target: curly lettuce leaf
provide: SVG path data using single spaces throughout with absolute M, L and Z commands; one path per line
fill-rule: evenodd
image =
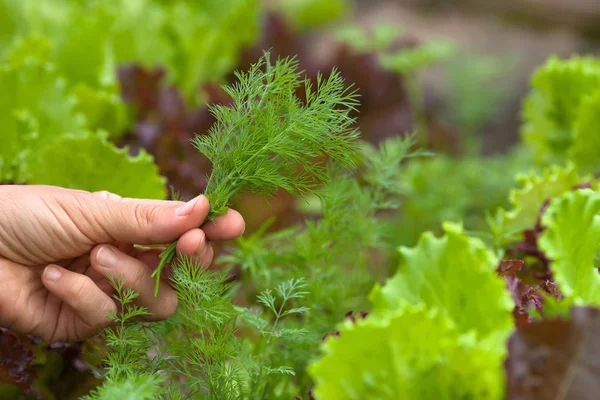
M 130 124 L 133 119 L 133 115 L 132 111 L 122 100 L 119 93 L 119 89 L 116 85 L 103 88 L 97 88 L 84 84 L 80 84 L 73 87 L 71 92 L 76 98 L 75 110 L 84 115 L 86 119 L 86 127 L 91 130 L 103 130 L 108 132 L 113 137 L 119 137 Z
M 578 139 L 574 132 L 580 112 L 580 107 L 586 98 L 592 95 L 600 89 L 600 60 L 590 57 L 582 57 L 576 56 L 564 61 L 556 57 L 552 57 L 532 77 L 532 90 L 524 102 L 523 111 L 523 116 L 525 120 L 522 131 L 522 136 L 525 143 L 531 147 L 537 160 L 543 164 L 562 163 L 569 155 L 572 146 Z M 579 160 L 573 159 L 575 163 L 579 165 Z M 579 145 L 588 145 L 583 142 Z M 585 158 L 581 160 L 585 164 Z
M 600 127 L 600 87 L 594 93 L 584 98 L 581 102 L 575 119 L 573 123 L 572 144 L 569 150 L 569 158 L 575 161 L 582 170 L 597 172 L 597 168 L 600 164 L 598 155 L 600 154 L 600 136 L 598 133 L 598 127 Z
M 477 342 L 471 337 L 461 338 L 460 333 L 442 313 L 427 310 L 423 307 L 405 306 L 383 318 L 368 317 L 355 323 L 346 320 L 339 328 L 340 336 L 329 338 L 323 346 L 323 357 L 310 367 L 310 373 L 317 385 L 313 391 L 316 399 L 390 399 L 501 399 L 503 394 L 503 376 L 502 365 L 503 351 L 484 342 Z
M 66 135 L 40 150 L 29 162 L 24 165 L 24 175 L 27 181 L 32 184 L 44 184 L 91 191 L 107 190 L 125 197 L 156 199 L 165 199 L 167 195 L 164 178 L 159 175 L 159 171 L 151 155 L 142 150 L 135 157 L 129 156 L 127 148 L 119 149 L 107 140 L 107 134 L 102 132 L 94 133 L 88 132 L 81 135 Z
M 258 0 L 207 0 L 200 2 L 184 0 L 161 1 L 157 0 L 133 0 L 125 2 L 118 0 L 94 1 L 84 2 L 73 0 L 49 0 L 41 3 L 36 0 L 23 0 L 22 7 L 26 16 L 24 34 L 37 34 L 50 39 L 53 45 L 52 59 L 60 72 L 74 84 L 84 84 L 94 87 L 102 87 L 107 64 L 119 65 L 134 62 L 150 67 L 162 66 L 168 73 L 167 79 L 183 90 L 188 98 L 194 100 L 199 85 L 222 78 L 231 71 L 238 59 L 240 49 L 251 44 L 258 35 L 261 9 Z
M 539 172 L 535 171 L 528 174 L 521 174 L 516 177 L 520 187 L 511 191 L 509 197 L 512 208 L 508 210 L 504 209 L 499 209 L 492 219 L 487 220 L 499 246 L 522 239 L 523 230 L 534 228 L 541 209 L 545 202 L 568 191 L 572 190 L 578 185 L 589 182 L 597 186 L 592 176 L 588 175 L 581 176 L 573 163 L 569 163 L 563 167 L 554 165 Z
M 462 333 L 475 332 L 479 338 L 509 330 L 513 327 L 511 312 L 514 305 L 502 279 L 494 272 L 499 260 L 485 246 L 481 240 L 467 236 L 462 230 L 462 226 L 454 223 L 445 223 L 443 227 L 445 234 L 439 239 L 429 232 L 424 233 L 416 246 L 412 248 L 401 247 L 401 264 L 397 272 L 383 287 L 375 286 L 370 296 L 375 313 L 381 314 L 399 307 L 404 304 L 424 304 L 431 309 L 439 309 Z
M 13 57 L 7 62 L 0 66 L 0 86 L 3 90 L 3 94 L 0 98 L 0 128 L 2 132 L 2 146 L 0 146 L 0 180 L 20 180 L 18 173 L 20 161 L 30 151 L 40 148 L 66 132 L 75 133 L 80 132 L 84 129 L 85 121 L 84 117 L 75 110 L 76 98 L 67 91 L 65 81 L 57 74 L 53 65 L 40 60 L 36 56 Z
M 600 249 L 600 193 L 589 189 L 583 189 L 569 192 L 551 202 L 542 219 L 542 225 L 547 227 L 539 240 L 539 246 L 551 261 L 551 269 L 560 290 L 566 298 L 576 305 L 600 305 L 600 277 L 598 270 L 597 254 Z

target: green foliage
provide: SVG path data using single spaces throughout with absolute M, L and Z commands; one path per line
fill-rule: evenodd
M 356 96 L 346 89 L 341 75 L 335 69 L 328 78 L 319 77 L 315 89 L 308 79 L 302 80 L 297 60 L 288 58 L 277 60 L 273 65 L 268 52 L 246 72 L 237 72 L 238 83 L 223 88 L 233 101 L 231 106 L 216 105 L 209 107 L 217 120 L 207 135 L 196 136 L 193 145 L 213 163 L 213 170 L 205 192 L 211 203 L 211 215 L 216 216 L 224 213 L 231 198 L 245 190 L 271 197 L 280 187 L 294 195 L 301 195 L 316 188 L 327 179 L 325 167 L 318 162 L 321 158 L 329 158 L 342 166 L 353 166 L 354 140 L 359 136 L 351 127 L 355 120 L 348 115 L 357 104 Z M 305 89 L 306 105 L 295 94 L 295 90 L 302 85 Z
M 338 326 L 339 337 L 329 337 L 322 347 L 322 357 L 309 367 L 316 384 L 314 392 L 317 398 L 336 399 L 359 399 L 367 396 L 382 399 L 415 398 L 463 399 L 502 399 L 504 394 L 502 361 L 506 354 L 505 342 L 513 325 L 511 312 L 513 305 L 504 283 L 495 273 L 498 260 L 479 240 L 468 237 L 459 225 L 447 223 L 444 227 L 446 233 L 441 239 L 425 232 L 415 248 L 401 248 L 402 262 L 395 276 L 389 279 L 384 287 L 375 286 L 370 296 L 374 309 L 366 318 L 355 323 L 346 321 Z
M 397 182 L 400 187 L 400 201 L 402 205 L 399 211 L 399 217 L 395 219 L 390 231 L 394 246 L 415 244 L 423 231 L 441 232 L 440 221 L 462 222 L 466 230 L 475 235 L 489 235 L 485 216 L 500 207 L 508 204 L 506 200 L 507 194 L 514 184 L 514 175 L 530 164 L 526 154 L 520 151 L 512 151 L 507 154 L 487 156 L 483 158 L 478 157 L 460 158 L 438 154 L 433 157 L 412 160 L 401 168 Z
M 375 313 L 383 313 L 397 308 L 406 303 L 414 305 L 425 304 L 428 309 L 436 309 L 451 320 L 460 332 L 467 333 L 473 331 L 480 337 L 485 337 L 497 331 L 508 331 L 512 326 L 511 310 L 513 305 L 504 283 L 495 272 L 499 260 L 486 247 L 479 239 L 471 238 L 463 233 L 461 225 L 446 223 L 444 227 L 445 235 L 438 239 L 428 232 L 424 233 L 416 246 L 412 248 L 401 248 L 401 263 L 395 276 L 389 279 L 383 287 L 376 285 L 370 295 Z
M 459 129 L 463 153 L 467 156 L 478 156 L 482 150 L 483 134 L 482 130 L 487 123 L 498 120 L 503 114 L 504 109 L 510 94 L 510 85 L 506 85 L 504 81 L 514 65 L 514 60 L 506 56 L 486 56 L 460 51 L 455 54 L 447 64 L 448 93 L 445 99 L 448 107 L 445 117 Z M 481 95 L 481 87 L 485 87 L 485 96 Z
M 293 26 L 301 30 L 308 30 L 318 28 L 332 23 L 349 14 L 351 4 L 351 0 L 276 0 L 275 3 L 277 10 L 283 13 L 288 20 L 291 21 Z
M 229 277 L 226 273 L 206 270 L 203 266 L 187 257 L 179 257 L 173 267 L 172 284 L 177 293 L 179 304 L 176 314 L 168 321 L 167 331 L 158 337 L 164 353 L 170 355 L 168 372 L 170 371 L 169 386 L 176 389 L 182 396 L 189 391 L 192 398 L 215 399 L 220 398 L 233 399 L 242 398 L 247 386 L 247 380 L 243 368 L 243 353 L 239 342 L 235 336 L 235 325 L 236 311 L 231 302 L 231 284 L 226 283 Z M 178 375 L 186 377 L 183 383 Z
M 520 174 L 516 177 L 520 185 L 520 189 L 513 189 L 510 193 L 510 201 L 512 208 L 509 210 L 499 209 L 495 215 L 488 219 L 496 247 L 501 248 L 508 243 L 522 240 L 524 230 L 533 228 L 540 214 L 541 209 L 545 202 L 566 192 L 572 190 L 579 184 L 590 183 L 596 186 L 598 182 L 590 176 L 580 176 L 574 165 L 570 162 L 566 167 L 553 166 L 538 172 L 533 171 L 528 174 Z
M 124 63 L 137 62 L 149 67 L 165 66 L 170 81 L 175 83 L 183 90 L 190 101 L 195 102 L 200 100 L 195 93 L 200 84 L 220 79 L 231 70 L 237 60 L 239 49 L 251 43 L 257 34 L 259 19 L 259 2 L 255 0 L 207 0 L 200 2 L 184 0 L 161 1 L 155 0 L 136 0 L 124 2 L 117 0 L 83 2 L 76 0 L 52 0 L 41 3 L 34 0 L 24 0 L 15 4 L 14 0 L 3 0 L 4 6 L 12 9 L 9 22 L 18 27 L 16 34 L 27 35 L 32 33 L 49 39 L 53 45 L 51 57 L 61 74 L 67 76 L 73 85 L 82 84 L 92 88 L 100 88 L 114 80 L 116 66 Z
M 348 89 L 338 71 L 334 70 L 328 78 L 318 77 L 316 87 L 298 71 L 298 61 L 293 58 L 278 59 L 272 64 L 268 51 L 246 72 L 236 72 L 237 83 L 223 88 L 232 99 L 232 105 L 213 105 L 209 107 L 216 120 L 207 135 L 196 136 L 193 141 L 194 146 L 212 162 L 213 168 L 205 191 L 210 203 L 209 220 L 226 213 L 230 200 L 245 191 L 270 197 L 282 188 L 292 195 L 303 195 L 329 181 L 324 160 L 330 160 L 343 167 L 348 168 L 354 166 L 355 142 L 359 134 L 352 127 L 354 120 L 349 115 L 357 103 L 356 94 Z M 161 262 L 153 274 L 157 282 L 155 288 L 156 293 L 161 270 L 175 257 L 175 244 L 171 244 L 161 256 Z M 299 88 L 305 88 L 305 104 L 296 96 L 295 91 Z
M 434 40 L 421 44 L 414 48 L 397 51 L 389 51 L 381 54 L 380 59 L 382 66 L 387 69 L 402 74 L 406 74 L 421 70 L 432 65 L 448 60 L 454 53 L 455 49 L 454 45 L 448 42 L 440 40 Z
M 327 169 L 330 176 L 326 185 L 317 193 L 320 205 L 318 221 L 307 221 L 302 225 L 267 234 L 268 223 L 259 231 L 239 239 L 229 255 L 220 258 L 223 263 L 240 266 L 247 300 L 252 302 L 254 292 L 263 293 L 264 303 L 270 304 L 268 293 L 281 282 L 293 282 L 301 279 L 307 293 L 303 299 L 296 299 L 288 306 L 295 312 L 302 311 L 302 318 L 289 317 L 277 323 L 284 332 L 294 332 L 292 336 L 280 338 L 280 351 L 271 353 L 270 364 L 277 366 L 291 366 L 295 373 L 295 379 L 273 376 L 269 388 L 279 387 L 281 391 L 269 391 L 270 398 L 286 398 L 304 393 L 312 387 L 312 380 L 306 371 L 325 334 L 334 330 L 336 325 L 349 310 L 364 310 L 368 305 L 365 294 L 374 284 L 378 276 L 386 273 L 387 267 L 383 254 L 387 249 L 385 236 L 388 230 L 385 218 L 379 218 L 378 213 L 391 210 L 398 206 L 396 201 L 401 163 L 425 153 L 413 150 L 414 141 L 410 138 L 395 137 L 385 141 L 377 148 L 365 143 L 360 149 L 357 170 L 350 172 L 334 167 Z M 261 316 L 245 313 L 243 318 L 260 330 L 265 331 L 266 322 Z M 250 347 L 260 349 L 261 344 Z
M 388 24 L 376 24 L 369 29 L 365 29 L 361 26 L 357 24 L 344 24 L 336 29 L 335 34 L 336 38 L 345 44 L 349 46 L 355 51 L 361 53 L 367 53 L 373 51 L 378 53 L 386 51 L 395 39 L 402 37 L 404 31 L 396 25 Z
M 97 107 L 99 101 L 115 104 L 111 98 L 93 96 L 104 96 L 101 91 L 85 91 L 85 86 L 79 86 L 78 91 L 70 90 L 66 80 L 61 76 L 52 62 L 48 61 L 49 43 L 41 39 L 31 37 L 15 41 L 0 67 L 0 85 L 6 94 L 0 101 L 0 125 L 3 131 L 3 144 L 0 148 L 0 181 L 12 181 L 22 183 L 54 185 L 91 191 L 108 190 L 130 197 L 166 198 L 165 180 L 161 177 L 152 157 L 142 149 L 136 157 L 128 156 L 128 149 L 118 149 L 108 141 L 108 133 L 103 131 L 91 132 L 90 126 L 115 126 L 117 120 L 105 120 L 103 114 L 112 108 Z M 86 96 L 90 96 L 87 102 L 80 101 Z M 104 110 L 95 116 L 92 111 Z
M 575 56 L 563 61 L 557 57 L 550 58 L 544 66 L 534 73 L 532 80 L 532 89 L 523 106 L 523 114 L 525 121 L 522 133 L 524 142 L 531 147 L 538 161 L 545 165 L 553 163 L 563 164 L 567 160 L 571 160 L 584 172 L 596 172 L 598 168 L 598 160 L 592 156 L 598 152 L 598 143 L 594 127 L 600 86 L 600 63 L 596 58 Z
M 137 294 L 125 288 L 122 280 L 110 279 L 117 292 L 115 298 L 121 306 L 120 312 L 111 316 L 117 325 L 113 328 L 106 328 L 103 333 L 107 345 L 105 382 L 88 400 L 100 400 L 123 389 L 123 396 L 145 395 L 150 392 L 154 398 L 177 399 L 189 398 L 206 399 L 244 399 L 249 386 L 250 360 L 245 357 L 241 341 L 235 335 L 236 318 L 238 313 L 232 303 L 230 294 L 231 284 L 225 282 L 230 278 L 225 272 L 209 271 L 188 257 L 180 257 L 173 266 L 172 285 L 178 296 L 178 307 L 175 314 L 165 322 L 148 324 L 139 319 L 150 314 L 146 310 L 133 304 Z
M 100 400 L 107 399 L 119 392 L 119 398 L 140 399 L 154 399 L 159 396 L 162 379 L 158 374 L 163 361 L 160 357 L 151 357 L 149 353 L 154 346 L 152 338 L 152 327 L 136 321 L 141 317 L 150 315 L 146 310 L 134 304 L 135 299 L 140 295 L 129 288 L 125 288 L 125 282 L 122 276 L 109 276 L 109 280 L 116 292 L 114 297 L 120 308 L 117 313 L 109 314 L 116 325 L 103 330 L 102 336 L 107 345 L 105 357 L 106 379 L 102 387 L 96 389 L 83 399 L 88 400 Z
M 249 322 L 257 328 L 264 342 L 252 343 L 256 353 L 260 351 L 260 356 L 256 354 L 258 362 L 251 372 L 252 378 L 251 389 L 249 393 L 250 398 L 266 398 L 268 385 L 273 379 L 262 379 L 266 375 L 274 375 L 284 381 L 289 379 L 286 375 L 296 375 L 293 367 L 273 364 L 279 357 L 273 355 L 274 351 L 290 348 L 301 343 L 308 331 L 304 329 L 281 327 L 282 318 L 290 316 L 302 318 L 303 314 L 307 313 L 310 309 L 306 307 L 292 307 L 296 303 L 304 299 L 309 294 L 306 290 L 307 286 L 302 279 L 290 279 L 279 284 L 275 291 L 276 295 L 268 288 L 257 297 L 259 303 L 263 305 L 267 310 L 273 314 L 273 321 L 269 323 L 247 310 L 242 314 L 247 322 Z M 267 360 L 272 360 L 270 364 Z
M 380 318 L 368 317 L 353 324 L 349 320 L 339 326 L 340 338 L 328 338 L 323 347 L 323 357 L 310 367 L 316 383 L 314 394 L 317 399 L 361 399 L 366 398 L 389 399 L 500 399 L 503 393 L 502 376 L 500 365 L 502 353 L 492 347 L 477 342 L 471 338 L 461 339 L 460 334 L 441 313 L 418 306 L 404 306 Z
M 539 241 L 539 246 L 551 260 L 551 268 L 555 280 L 564 296 L 572 302 L 579 305 L 600 305 L 600 277 L 597 270 L 597 255 L 600 248 L 600 195 L 595 191 L 588 189 L 582 189 L 568 192 L 552 200 L 542 219 L 543 225 L 547 227 Z
M 138 155 L 134 157 L 130 156 L 128 148 L 119 149 L 107 141 L 107 134 L 103 132 L 94 133 L 87 132 L 81 135 L 64 135 L 58 140 L 44 147 L 35 153 L 35 158 L 22 164 L 23 171 L 21 178 L 31 184 L 45 184 L 78 189 L 83 188 L 89 191 L 95 191 L 106 190 L 124 197 L 130 197 L 154 199 L 166 199 L 165 179 L 159 175 L 158 167 L 153 162 L 154 158 L 144 151 L 140 151 Z
M 117 379 L 119 380 L 108 379 L 101 388 L 96 389 L 88 395 L 81 398 L 80 400 L 111 400 L 115 399 L 130 400 L 154 400 L 158 398 L 156 389 L 162 382 L 161 378 L 157 375 L 139 374 L 141 375 L 133 375 L 125 379 Z
M 58 76 L 53 65 L 40 58 L 34 49 L 30 54 L 23 47 L 15 46 L 7 60 L 0 65 L 0 86 L 3 90 L 3 95 L 0 99 L 0 126 L 2 130 L 3 142 L 0 148 L 0 180 L 10 180 L 21 181 L 21 163 L 35 156 L 36 151 L 59 137 L 66 132 L 79 133 L 84 127 L 84 118 L 75 111 L 75 98 L 67 92 L 65 81 Z

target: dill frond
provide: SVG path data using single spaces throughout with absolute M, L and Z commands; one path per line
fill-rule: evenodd
M 243 399 L 247 386 L 244 370 L 244 362 L 239 342 L 235 335 L 235 324 L 237 312 L 231 301 L 230 291 L 232 284 L 227 282 L 229 277 L 226 272 L 208 270 L 191 258 L 183 256 L 177 259 L 173 267 L 172 284 L 178 295 L 179 303 L 174 319 L 178 322 L 178 329 L 172 332 L 163 344 L 164 352 L 172 355 L 169 361 L 169 370 L 183 377 L 184 381 L 170 382 L 171 386 L 179 387 L 182 393 L 188 392 L 188 398 L 221 399 Z
M 213 167 L 205 193 L 210 203 L 209 222 L 226 213 L 231 199 L 245 191 L 269 197 L 282 189 L 293 195 L 302 196 L 329 182 L 325 159 L 343 168 L 355 167 L 356 143 L 360 133 L 353 127 L 355 120 L 349 115 L 358 106 L 357 93 L 347 87 L 339 71 L 334 69 L 328 77 L 318 74 L 316 86 L 307 78 L 303 78 L 296 58 L 288 57 L 271 62 L 270 53 L 266 52 L 247 72 L 235 72 L 238 82 L 223 88 L 233 101 L 231 105 L 212 105 L 208 107 L 216 120 L 207 135 L 197 135 L 192 141 L 194 146 L 212 162 Z M 161 262 L 152 275 L 157 280 L 155 294 L 157 293 L 161 270 L 175 258 L 175 244 L 171 244 L 161 256 Z M 295 94 L 299 88 L 304 88 L 304 101 Z

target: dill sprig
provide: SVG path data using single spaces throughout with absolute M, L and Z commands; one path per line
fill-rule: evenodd
M 350 114 L 358 104 L 356 92 L 347 87 L 339 71 L 334 68 L 328 78 L 319 73 L 315 86 L 308 78 L 304 78 L 295 57 L 278 58 L 273 65 L 268 51 L 246 72 L 235 72 L 237 82 L 223 88 L 233 101 L 230 105 L 210 105 L 209 109 L 216 120 L 207 135 L 196 135 L 192 141 L 193 145 L 211 161 L 213 166 L 205 192 L 210 204 L 208 220 L 213 221 L 219 216 L 226 213 L 231 199 L 242 192 L 249 192 L 269 197 L 282 189 L 293 195 L 302 196 L 329 182 L 326 160 L 345 168 L 354 168 L 359 134 L 353 127 L 355 121 Z M 161 270 L 175 258 L 176 243 L 172 243 L 161 255 L 161 262 L 152 275 L 156 279 L 155 294 L 157 294 Z M 304 100 L 298 97 L 296 92 L 304 87 Z

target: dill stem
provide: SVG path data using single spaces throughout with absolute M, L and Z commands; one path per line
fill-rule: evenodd
M 423 92 L 421 88 L 418 72 L 411 72 L 406 73 L 407 93 L 413 117 L 413 122 L 418 131 L 417 140 L 418 144 L 423 145 L 427 145 L 430 139 L 424 100 Z
M 252 391 L 253 396 L 256 388 L 256 384 L 261 380 L 264 360 L 265 356 L 266 358 L 266 353 L 269 347 L 276 328 L 281 317 L 281 314 L 285 305 L 287 302 L 287 300 L 284 300 L 278 311 L 275 313 L 276 317 L 272 328 L 262 353 L 260 358 L 258 375 L 255 381 L 253 382 Z M 263 390 L 263 397 L 266 391 L 266 387 L 264 392 Z

